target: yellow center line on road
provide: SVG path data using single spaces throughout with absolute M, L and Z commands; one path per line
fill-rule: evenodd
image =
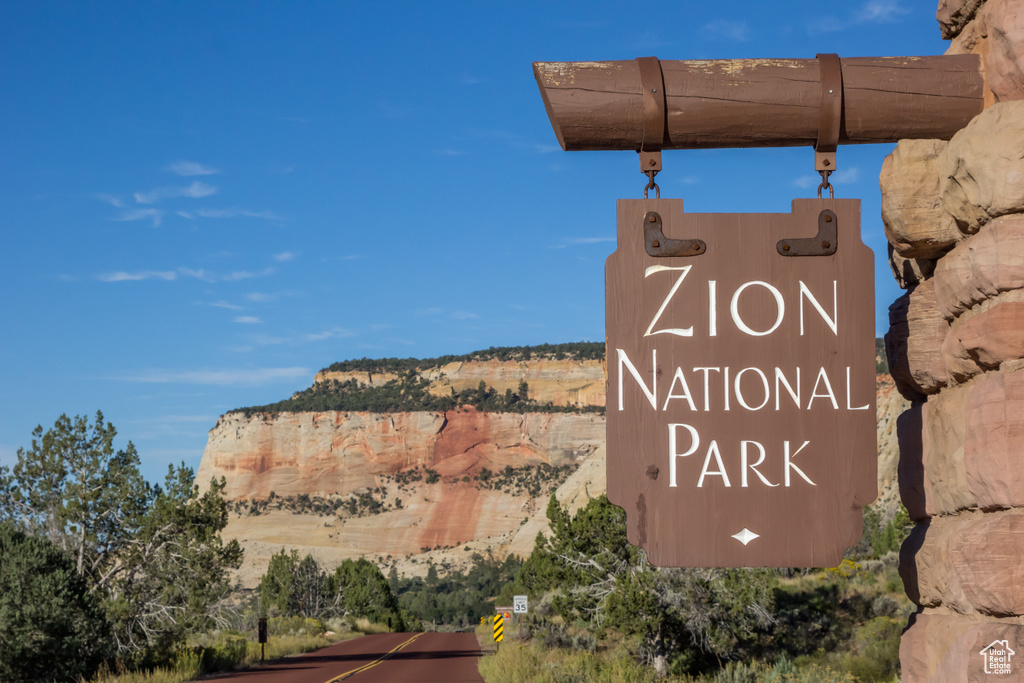
M 361 672 L 376 666 L 392 656 L 394 654 L 410 644 L 423 635 L 423 633 L 418 633 L 411 638 L 397 646 L 374 661 L 353 670 L 346 672 L 326 681 L 326 683 L 334 683 L 344 680 Z

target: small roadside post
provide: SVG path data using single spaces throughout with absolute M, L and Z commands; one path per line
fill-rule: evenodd
M 258 623 L 258 641 L 261 646 L 261 663 L 263 663 L 265 659 L 265 645 L 267 641 L 268 630 L 267 627 L 267 618 L 259 618 Z
M 500 644 L 503 639 L 503 630 L 504 614 L 499 612 L 493 618 L 493 636 L 496 643 L 496 648 L 500 650 Z

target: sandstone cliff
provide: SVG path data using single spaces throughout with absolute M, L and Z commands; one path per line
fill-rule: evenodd
M 245 585 L 255 585 L 273 553 L 285 546 L 314 554 L 327 566 L 361 555 L 407 574 L 423 574 L 429 564 L 464 568 L 474 552 L 529 555 L 538 532 L 547 531 L 545 508 L 551 491 L 573 511 L 605 491 L 604 415 L 597 412 L 481 412 L 469 406 L 453 410 L 383 413 L 335 411 L 225 414 L 211 432 L 196 479 L 201 485 L 224 475 L 227 481 L 226 496 L 236 504 L 224 536 L 238 539 L 247 550 L 240 578 Z M 481 380 L 501 393 L 528 379 L 530 399 L 561 405 L 604 405 L 604 369 L 601 361 L 494 361 L 449 363 L 421 375 L 431 380 L 430 392 L 448 393 L 478 386 Z M 888 510 L 897 506 L 895 419 L 907 406 L 887 376 L 878 376 L 879 506 Z M 316 382 L 355 380 L 379 386 L 397 377 L 380 372 L 318 373 Z

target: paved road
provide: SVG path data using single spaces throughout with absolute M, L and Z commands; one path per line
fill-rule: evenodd
M 343 681 L 354 683 L 385 681 L 389 683 L 425 683 L 439 681 L 455 683 L 484 683 L 477 670 L 477 661 L 481 653 L 474 633 L 392 633 L 365 636 L 333 645 L 304 655 L 278 660 L 258 669 L 227 674 L 208 680 L 235 683 L 339 683 Z

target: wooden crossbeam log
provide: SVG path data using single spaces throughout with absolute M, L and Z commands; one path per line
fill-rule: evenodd
M 738 60 L 660 61 L 665 97 L 664 132 L 661 149 L 797 146 L 814 145 L 818 135 L 822 92 L 818 59 L 746 59 Z M 842 114 L 839 144 L 890 143 L 906 138 L 949 139 L 983 109 L 983 80 L 981 60 L 976 54 L 920 57 L 863 57 L 842 59 Z M 556 136 L 564 150 L 639 150 L 644 139 L 645 108 L 640 67 L 636 60 L 588 62 L 534 62 L 534 72 Z

